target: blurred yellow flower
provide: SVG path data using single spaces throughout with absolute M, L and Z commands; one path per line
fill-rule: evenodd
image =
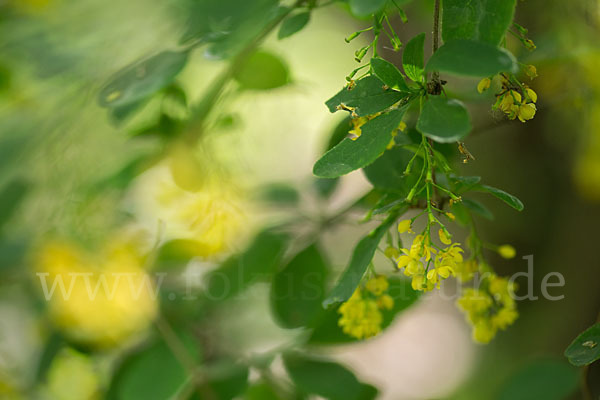
M 100 348 L 116 346 L 146 329 L 157 313 L 157 304 L 154 294 L 154 284 L 142 267 L 142 258 L 131 243 L 123 242 L 110 243 L 98 254 L 90 254 L 71 242 L 48 242 L 36 254 L 35 265 L 36 277 L 44 296 L 48 302 L 50 316 L 54 323 L 70 337 L 76 341 Z
M 353 294 L 350 299 L 342 304 L 338 310 L 341 316 L 337 324 L 342 328 L 343 332 L 358 339 L 364 339 L 375 336 L 381 331 L 381 325 L 383 321 L 383 316 L 375 300 L 366 298 L 361 295 L 360 289 L 357 289 Z
M 388 310 L 392 309 L 394 305 L 394 301 L 392 297 L 386 293 L 389 287 L 389 283 L 386 276 L 378 275 L 369 279 L 364 286 L 358 287 L 350 298 L 339 307 L 338 312 L 341 315 L 338 324 L 342 328 L 343 332 L 358 339 L 365 339 L 376 335 L 381 332 L 381 326 L 383 322 L 383 316 L 380 310 Z
M 516 251 L 514 247 L 510 245 L 506 244 L 498 247 L 498 252 L 500 256 L 506 259 L 511 259 L 515 257 L 516 253 Z
M 187 160 L 169 161 L 168 168 L 160 165 L 146 172 L 140 179 L 136 187 L 136 200 L 135 211 L 141 221 L 151 230 L 161 221 L 163 228 L 161 233 L 164 240 L 181 239 L 189 240 L 188 251 L 200 257 L 214 257 L 230 250 L 243 238 L 243 234 L 247 229 L 247 214 L 244 210 L 243 193 L 229 178 L 207 173 L 200 177 L 193 169 L 197 163 L 192 157 Z
M 504 330 L 518 318 L 518 313 L 516 309 L 516 304 L 512 296 L 514 289 L 514 284 L 505 279 L 494 275 L 485 278 L 481 283 L 482 288 L 478 289 L 469 288 L 464 290 L 462 296 L 458 299 L 457 304 L 466 314 L 468 321 L 473 325 L 473 339 L 480 343 L 487 343 L 492 340 L 498 330 Z

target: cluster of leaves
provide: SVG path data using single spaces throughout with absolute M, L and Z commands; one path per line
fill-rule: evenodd
M 342 110 L 349 112 L 354 124 L 362 118 L 359 137 L 346 137 L 326 152 L 314 165 L 314 174 L 320 178 L 334 179 L 360 168 L 374 187 L 378 199 L 367 215 L 367 219 L 380 215 L 387 216 L 381 226 L 362 240 L 356 248 L 350 264 L 324 303 L 328 305 L 348 300 L 362 280 L 380 240 L 408 208 L 424 208 L 431 214 L 434 209 L 441 213 L 452 212 L 461 224 L 472 227 L 470 244 L 472 252 L 484 264 L 480 242 L 474 230 L 472 214 L 479 214 L 492 219 L 491 213 L 481 203 L 466 197 L 472 192 L 487 192 L 520 212 L 524 207 L 520 200 L 502 190 L 480 183 L 480 177 L 466 177 L 457 175 L 446 158 L 454 154 L 448 144 L 459 142 L 458 150 L 466 157 L 470 155 L 462 143 L 472 128 L 468 111 L 461 101 L 447 97 L 443 90 L 443 81 L 438 77 L 441 73 L 477 78 L 483 78 L 503 72 L 512 74 L 518 71 L 517 62 L 512 54 L 500 45 L 513 19 L 515 1 L 477 1 L 470 8 L 458 1 L 444 1 L 443 6 L 442 37 L 445 43 L 425 62 L 424 52 L 425 34 L 419 34 L 408 41 L 402 51 L 402 72 L 394 65 L 378 56 L 375 47 L 366 73 L 356 81 L 352 79 L 356 71 L 349 76 L 349 84 L 325 103 L 331 112 Z M 374 15 L 374 31 L 381 32 L 381 21 L 388 21 L 384 5 Z M 397 133 L 402 120 L 413 121 L 406 132 Z

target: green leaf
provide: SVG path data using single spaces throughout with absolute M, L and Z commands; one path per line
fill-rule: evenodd
M 357 81 L 355 87 L 351 89 L 344 88 L 325 103 L 331 113 L 337 111 L 339 106 L 343 104 L 348 107 L 355 107 L 355 113 L 359 116 L 367 116 L 385 110 L 399 101 L 407 95 L 390 89 L 384 89 L 384 83 L 375 76 L 369 76 Z
M 408 164 L 413 157 L 415 153 L 399 147 L 395 147 L 385 151 L 383 155 L 375 160 L 376 161 L 362 169 L 368 180 L 377 188 L 395 191 L 405 197 L 417 181 L 422 168 L 423 160 L 419 157 L 415 158 L 412 165 L 411 174 L 404 176 L 404 172 Z
M 470 40 L 464 40 L 460 39 L 447 42 L 443 45 L 432 55 L 427 64 L 426 71 L 436 71 L 459 75 L 477 77 L 487 77 L 502 72 L 517 72 L 518 68 L 514 56 L 506 50 L 489 44 Z
M 503 201 L 510 206 L 518 211 L 523 211 L 524 207 L 523 203 L 516 197 L 500 189 L 486 185 L 477 185 L 473 187 L 473 190 L 489 193 L 499 199 Z
M 279 0 L 203 0 L 185 2 L 187 8 L 183 13 L 188 17 L 187 28 L 181 40 L 184 43 L 210 43 L 205 53 L 212 58 L 223 59 L 231 57 L 237 54 L 260 36 L 266 27 L 289 9 L 279 6 Z
M 278 32 L 278 39 L 282 39 L 290 36 L 300 31 L 307 25 L 310 20 L 310 11 L 305 11 L 287 17 L 282 23 L 280 28 Z
M 244 252 L 225 261 L 222 266 L 209 273 L 206 279 L 206 293 L 212 298 L 221 300 L 235 296 L 257 281 L 269 281 L 279 266 L 288 240 L 287 235 L 269 230 L 264 230 L 258 234 Z
M 491 220 L 495 219 L 493 213 L 482 204 L 474 200 L 470 199 L 463 199 L 461 203 L 471 211 L 480 215 L 487 219 Z
M 596 323 L 596 324 L 587 329 L 578 336 L 569 346 L 565 351 L 564 354 L 568 359 L 570 363 L 578 367 L 588 365 L 600 359 L 600 323 Z
M 28 183 L 20 179 L 15 179 L 4 186 L 4 187 L 0 193 L 0 231 L 7 222 L 8 222 L 14 213 L 18 208 L 25 197 L 29 189 Z
M 373 57 L 370 62 L 372 68 L 374 73 L 384 84 L 393 89 L 403 92 L 410 93 L 410 90 L 407 85 L 402 74 L 395 65 L 379 57 Z
M 360 382 L 350 370 L 337 363 L 305 356 L 298 353 L 288 353 L 283 355 L 283 360 L 285 368 L 295 385 L 303 392 L 320 396 L 332 400 L 355 400 L 373 398 L 377 393 L 372 386 Z M 371 394 L 371 396 L 365 396 L 365 394 Z
M 187 62 L 188 56 L 188 52 L 164 51 L 163 52 L 129 66 L 117 73 L 101 90 L 98 96 L 98 102 L 100 106 L 110 108 L 121 107 L 139 102 L 171 84 L 177 75 L 183 68 Z
M 424 47 L 425 33 L 421 33 L 410 40 L 405 46 L 403 53 L 403 67 L 406 74 L 409 78 L 415 82 L 420 82 L 423 80 L 424 54 Z
M 172 398 L 185 385 L 188 378 L 188 373 L 173 354 L 171 350 L 164 342 L 160 341 L 125 360 L 125 361 L 117 371 L 113 381 L 107 398 L 117 400 L 136 400 L 142 398 L 148 400 L 161 400 Z M 190 336 L 183 337 L 189 356 L 193 359 L 198 359 L 198 350 Z
M 326 261 L 320 250 L 316 244 L 311 244 L 300 252 L 280 271 L 275 276 L 272 283 L 270 296 L 273 314 L 280 325 L 286 328 L 295 328 L 310 325 L 322 311 L 321 303 L 325 295 L 325 288 L 328 269 Z
M 566 398 L 575 391 L 578 385 L 579 375 L 579 371 L 566 363 L 553 360 L 544 360 L 532 363 L 517 371 L 506 383 L 501 390 L 498 400 L 562 400 Z
M 349 0 L 349 3 L 351 11 L 355 16 L 362 17 L 366 17 L 371 15 L 377 13 L 382 10 L 385 5 L 387 0 Z
M 294 206 L 298 204 L 300 200 L 300 194 L 294 186 L 284 182 L 275 182 L 267 185 L 259 189 L 258 196 L 260 200 L 273 205 L 286 206 Z
M 452 174 L 448 174 L 449 179 L 454 182 L 454 191 L 460 193 L 466 192 L 476 185 L 476 184 L 480 182 L 481 178 L 480 176 L 460 176 Z
M 411 281 L 400 277 L 393 276 L 388 279 L 389 283 L 388 293 L 394 300 L 394 305 L 392 310 L 382 310 L 383 317 L 382 330 L 390 326 L 394 320 L 400 313 L 408 308 L 415 303 L 422 293 L 411 288 Z M 338 312 L 339 307 L 333 307 L 328 310 L 320 319 L 312 333 L 309 340 L 310 344 L 318 344 L 323 345 L 345 343 L 358 341 L 358 340 L 344 333 L 338 323 L 340 316 Z
M 334 178 L 348 173 L 357 169 L 362 168 L 370 164 L 374 161 L 385 151 L 387 146 L 392 138 L 392 131 L 396 129 L 402 120 L 408 106 L 405 106 L 401 108 L 380 116 L 368 122 L 361 127 L 362 132 L 361 136 L 354 140 L 347 138 L 323 155 L 314 165 L 313 172 L 316 176 L 326 178 Z
M 444 0 L 443 4 L 442 35 L 444 43 L 455 39 L 471 39 L 492 44 L 493 45 L 498 45 L 504 37 L 513 19 L 516 2 L 516 0 L 474 0 L 467 2 L 463 0 Z
M 355 248 L 348 266 L 339 279 L 331 292 L 323 302 L 323 307 L 327 308 L 334 303 L 343 302 L 349 299 L 358 286 L 367 268 L 373 257 L 378 245 L 382 238 L 396 220 L 396 213 L 388 217 L 381 225 L 372 231 L 365 237 L 361 239 Z
M 440 96 L 430 96 L 425 102 L 417 122 L 416 128 L 428 137 L 440 143 L 448 143 L 460 140 L 466 136 L 471 129 L 470 119 L 467 110 L 461 102 L 455 99 L 450 99 Z
M 260 50 L 255 52 L 245 60 L 241 68 L 234 73 L 235 80 L 239 83 L 242 88 L 250 90 L 267 90 L 277 88 L 285 85 L 290 82 L 289 71 L 287 66 L 282 59 L 275 55 L 265 51 Z

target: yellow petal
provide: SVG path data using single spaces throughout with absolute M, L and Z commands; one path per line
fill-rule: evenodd
M 477 91 L 480 93 L 482 93 L 490 87 L 491 82 L 490 78 L 484 78 L 478 83 L 477 87 Z
M 444 229 L 439 229 L 439 237 L 441 242 L 446 245 L 450 245 L 451 244 L 451 240 L 447 233 Z

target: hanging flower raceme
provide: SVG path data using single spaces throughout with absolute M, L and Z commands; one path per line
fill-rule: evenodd
M 480 343 L 487 343 L 491 341 L 499 330 L 505 330 L 508 326 L 512 325 L 518 316 L 516 305 L 513 295 L 515 288 L 515 284 L 502 277 L 501 278 L 494 274 L 490 275 L 486 275 L 482 281 L 479 288 L 471 288 L 465 289 L 457 304 L 465 313 L 469 322 L 473 327 L 473 339 Z
M 429 291 L 436 287 L 439 288 L 441 281 L 455 275 L 455 269 L 463 260 L 462 254 L 463 250 L 458 243 L 452 243 L 449 234 L 443 229 L 439 230 L 440 241 L 448 247 L 437 250 L 432 243 L 429 234 L 421 234 L 416 236 L 413 241 L 410 249 L 401 249 L 402 254 L 397 259 L 397 265 L 398 269 L 404 268 L 404 274 L 412 278 L 412 287 L 414 290 Z M 399 223 L 399 233 L 407 232 L 410 228 L 410 224 L 406 224 L 404 220 Z
M 510 120 L 518 119 L 522 122 L 533 119 L 537 110 L 536 104 L 537 100 L 537 93 L 523 83 L 519 82 L 516 78 L 501 74 L 502 90 L 496 96 L 496 102 L 493 106 L 493 110 L 500 109 Z M 491 86 L 491 78 L 482 79 L 477 86 L 478 93 L 482 93 Z M 525 74 L 532 79 L 537 76 L 537 71 L 533 65 L 527 65 L 524 69 Z
M 364 339 L 375 336 L 381 332 L 383 320 L 382 310 L 389 310 L 393 308 L 394 302 L 391 296 L 387 293 L 389 286 L 388 279 L 384 276 L 380 275 L 369 279 L 363 287 L 357 288 L 349 300 L 345 302 L 339 307 L 338 312 L 341 316 L 337 324 L 342 328 L 343 332 L 358 339 Z

